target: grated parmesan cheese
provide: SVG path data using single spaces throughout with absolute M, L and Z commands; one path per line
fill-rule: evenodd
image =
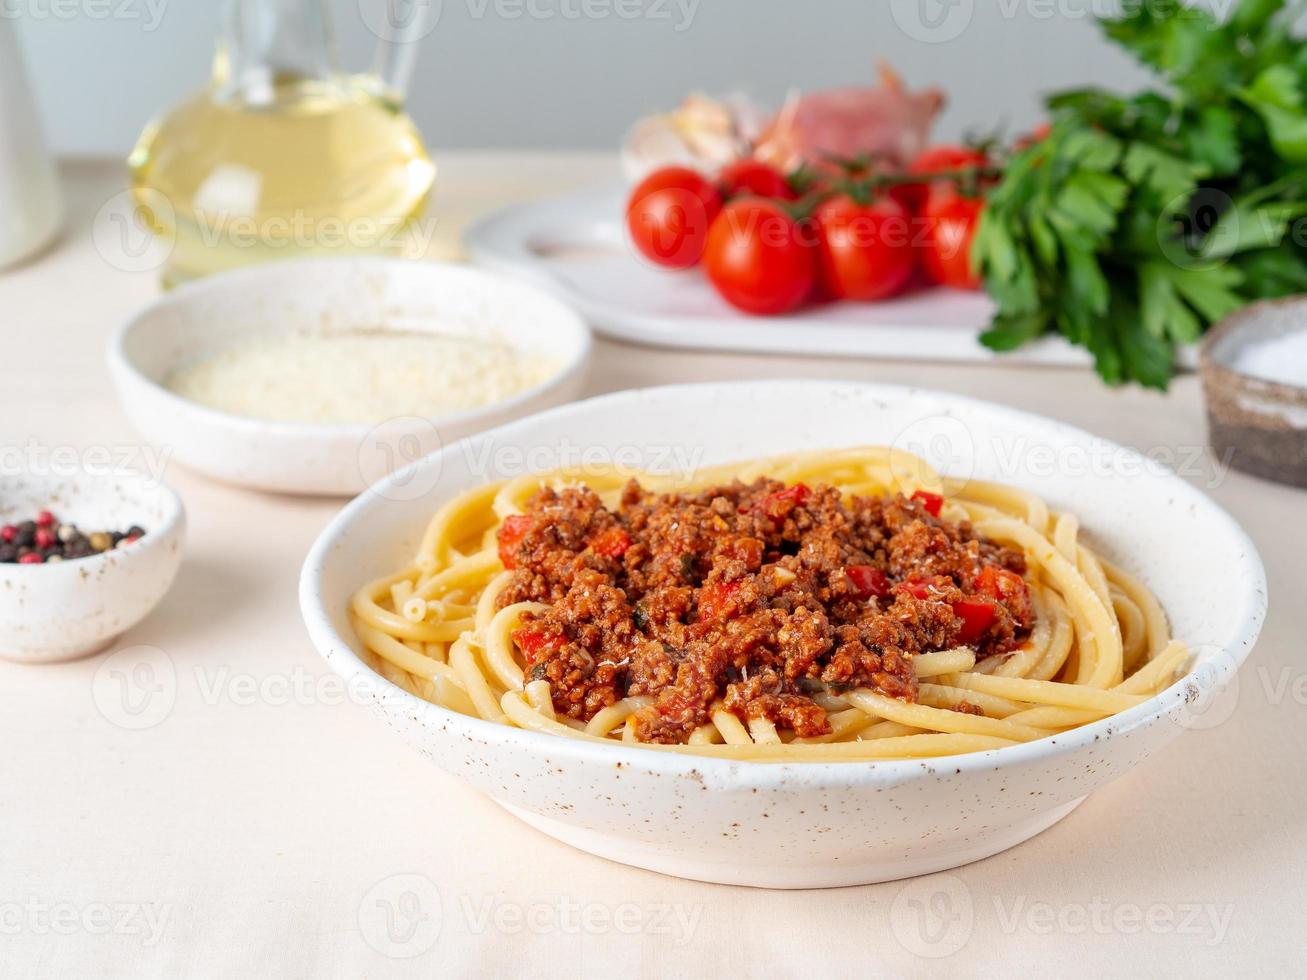
M 525 353 L 498 342 L 413 331 L 361 330 L 345 332 L 306 331 L 258 336 L 178 367 L 165 380 L 165 387 L 182 397 L 221 412 L 270 421 L 316 424 L 377 424 L 400 416 L 438 417 L 499 402 L 544 381 L 559 369 L 552 358 Z

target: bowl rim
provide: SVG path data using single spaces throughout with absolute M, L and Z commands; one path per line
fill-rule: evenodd
M 571 356 L 545 379 L 497 402 L 442 415 L 414 417 L 437 428 L 471 426 L 505 412 L 512 412 L 531 401 L 572 381 L 590 362 L 595 338 L 588 324 L 576 310 L 544 288 L 488 269 L 447 261 L 337 256 L 292 258 L 266 264 L 240 267 L 183 283 L 130 314 L 114 331 L 106 348 L 105 357 L 120 389 L 126 382 L 146 390 L 176 410 L 191 413 L 209 423 L 249 435 L 302 439 L 334 439 L 343 436 L 359 441 L 385 422 L 332 424 L 269 420 L 223 412 L 176 394 L 141 370 L 125 350 L 129 336 L 146 318 L 165 308 L 187 306 L 207 294 L 238 289 L 247 280 L 274 280 L 282 274 L 315 266 L 345 266 L 388 273 L 400 269 L 426 272 L 434 269 L 494 288 L 511 288 L 558 315 L 558 324 L 578 342 Z
M 1244 565 L 1237 578 L 1245 584 L 1237 627 L 1220 641 L 1221 656 L 1212 658 L 1210 670 L 1186 674 L 1162 692 L 1125 711 L 1043 739 L 975 753 L 919 759 L 812 762 L 769 762 L 718 758 L 561 738 L 463 715 L 424 700 L 392 684 L 364 663 L 334 627 L 322 600 L 321 573 L 339 536 L 384 492 L 385 487 L 475 440 L 512 438 L 519 427 L 568 417 L 572 412 L 622 408 L 653 392 L 675 396 L 708 390 L 766 388 L 794 390 L 817 387 L 866 392 L 884 400 L 923 396 L 944 399 L 954 405 L 998 414 L 1016 422 L 1031 422 L 1062 435 L 1094 440 L 1141 462 L 1140 453 L 1060 421 L 981 399 L 920 387 L 821 379 L 785 379 L 671 385 L 621 391 L 574 402 L 462 439 L 389 475 L 347 504 L 320 533 L 303 562 L 298 591 L 302 618 L 319 655 L 356 691 L 377 705 L 396 704 L 409 719 L 434 721 L 441 727 L 483 744 L 548 754 L 553 760 L 712 779 L 718 787 L 848 786 L 855 782 L 899 783 L 906 778 L 947 770 L 956 775 L 1020 766 L 1067 755 L 1087 745 L 1149 726 L 1226 681 L 1246 659 L 1260 632 L 1268 608 L 1264 566 L 1254 543 L 1223 507 L 1167 468 L 1164 475 L 1176 493 L 1205 508 L 1242 547 Z
M 185 507 L 179 495 L 165 481 L 141 473 L 97 474 L 80 467 L 76 472 L 68 475 L 44 475 L 25 473 L 0 473 L 0 487 L 8 480 L 42 481 L 65 483 L 71 480 L 98 483 L 120 481 L 137 485 L 135 499 L 144 500 L 149 495 L 157 495 L 163 505 L 163 519 L 159 528 L 149 528 L 141 538 L 122 549 L 117 548 L 82 558 L 50 563 L 30 564 L 8 563 L 0 566 L 0 575 L 38 576 L 43 574 L 50 578 L 76 570 L 90 574 L 105 569 L 113 569 L 115 564 L 125 564 L 140 555 L 153 550 L 171 537 L 185 519 Z M 123 557 L 115 563 L 109 560 L 120 553 Z

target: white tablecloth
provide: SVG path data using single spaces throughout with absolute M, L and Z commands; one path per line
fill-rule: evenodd
M 1307 606 L 1303 567 L 1307 494 L 1220 470 L 1208 456 L 1190 457 L 1204 441 L 1197 379 L 1181 377 L 1166 396 L 1134 390 L 1107 392 L 1095 378 L 1075 371 L 675 353 L 599 343 L 592 392 L 678 381 L 804 376 L 902 382 L 986 397 L 1064 420 L 1145 450 L 1179 451 L 1197 480 L 1248 529 L 1262 551 L 1271 583 L 1271 612 L 1262 641 L 1242 674 L 1236 710 L 1226 723 L 1187 735 L 1089 800 L 1059 825 L 1016 849 L 955 872 L 911 882 L 820 892 L 768 892 L 684 882 L 607 863 L 542 837 L 408 750 L 336 687 L 308 642 L 296 609 L 296 577 L 304 552 L 339 503 L 266 496 L 216 485 L 174 466 L 167 476 L 190 510 L 186 563 L 170 596 L 119 646 L 155 645 L 176 665 L 154 727 L 136 731 L 106 706 L 104 657 L 53 667 L 0 666 L 0 975 L 162 977 L 230 975 L 356 976 L 501 974 L 526 976 L 901 975 L 923 972 L 1077 975 L 1299 972 L 1307 915 L 1307 790 L 1304 784 Z M 0 444 L 26 452 L 141 449 L 115 402 L 103 364 L 104 343 L 117 322 L 156 293 L 153 275 L 115 270 L 92 247 L 92 216 L 122 187 L 119 168 L 87 163 L 68 167 L 72 217 L 63 243 L 36 262 L 0 275 Z M 450 250 L 467 218 L 502 203 L 582 185 L 615 169 L 605 157 L 494 155 L 442 159 L 439 249 Z

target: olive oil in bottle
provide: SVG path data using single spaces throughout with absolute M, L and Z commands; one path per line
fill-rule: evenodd
M 291 256 L 401 252 L 432 188 L 436 170 L 395 89 L 379 76 L 341 74 L 334 67 L 323 0 L 227 0 L 227 33 L 219 43 L 212 86 L 148 126 L 129 159 L 135 202 L 155 234 L 172 247 L 163 278 L 166 286 L 229 268 Z

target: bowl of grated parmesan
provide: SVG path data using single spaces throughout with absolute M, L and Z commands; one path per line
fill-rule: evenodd
M 287 261 L 229 272 L 187 284 L 140 311 L 116 332 L 107 355 L 122 405 L 137 428 L 184 465 L 222 481 L 268 491 L 322 495 L 352 495 L 453 440 L 572 399 L 580 389 L 590 357 L 591 335 L 583 320 L 559 300 L 532 286 L 461 265 L 396 260 L 327 258 Z

